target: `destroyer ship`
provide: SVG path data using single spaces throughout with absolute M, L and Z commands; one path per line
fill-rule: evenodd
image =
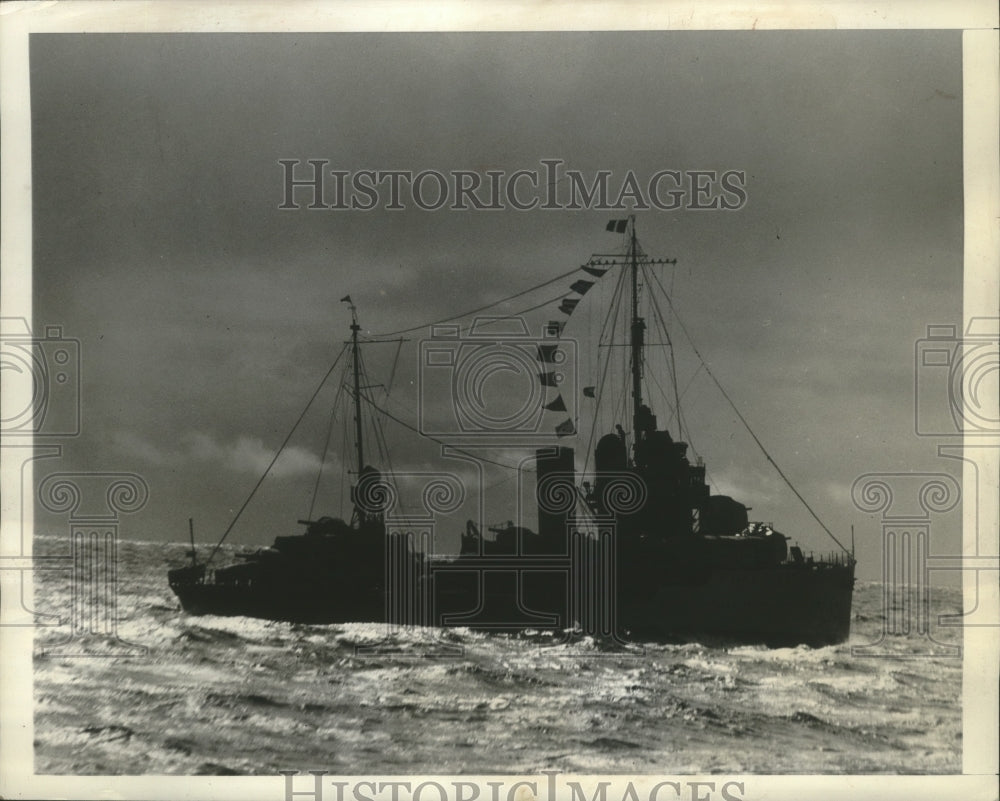
M 396 495 L 391 479 L 364 462 L 361 420 L 363 398 L 379 412 L 360 386 L 357 318 L 352 304 L 353 401 L 357 455 L 352 519 L 305 521 L 305 534 L 277 537 L 273 546 L 244 556 L 242 563 L 210 571 L 196 560 L 192 535 L 191 565 L 170 571 L 169 584 L 189 613 L 242 615 L 314 623 L 364 621 L 471 627 L 489 631 L 578 630 L 610 641 L 692 639 L 766 644 L 771 646 L 835 644 L 849 637 L 855 557 L 820 520 L 772 459 L 737 409 L 732 408 L 781 477 L 841 550 L 827 557 L 807 555 L 769 522 L 751 520 L 745 502 L 711 490 L 701 458 L 691 459 L 682 432 L 677 376 L 671 373 L 673 432 L 660 422 L 648 399 L 649 368 L 648 349 L 667 353 L 672 367 L 673 348 L 655 291 L 659 289 L 666 304 L 671 301 L 652 268 L 673 261 L 648 257 L 638 241 L 634 217 L 610 222 L 607 229 L 623 235 L 620 253 L 594 255 L 582 268 L 589 278 L 576 281 L 558 308 L 567 318 L 590 288 L 610 270 L 618 275 L 611 302 L 628 307 L 620 322 L 623 341 L 616 341 L 613 321 L 602 345 L 607 354 L 626 352 L 627 402 L 617 408 L 626 417 L 597 440 L 580 469 L 575 450 L 559 443 L 578 435 L 572 417 L 555 428 L 552 445 L 536 449 L 533 502 L 538 514 L 537 532 L 513 520 L 486 529 L 469 520 L 457 556 L 437 556 L 416 550 L 406 531 L 386 528 L 387 498 Z M 549 387 L 547 368 L 557 361 L 563 323 L 550 323 L 555 337 L 538 346 L 539 378 Z M 583 390 L 594 406 L 594 426 L 603 399 L 615 396 L 605 367 L 598 384 Z M 660 332 L 665 342 L 647 343 L 647 318 L 639 311 L 642 290 Z M 547 411 L 566 411 L 561 394 L 543 406 Z

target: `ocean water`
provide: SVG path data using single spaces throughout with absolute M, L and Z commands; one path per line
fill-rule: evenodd
M 881 646 L 898 658 L 851 655 L 851 646 L 878 642 L 884 619 L 881 584 L 861 582 L 856 586 L 851 641 L 834 647 L 773 649 L 720 643 L 640 644 L 615 649 L 573 633 L 497 635 L 461 630 L 408 629 L 394 632 L 379 624 L 309 626 L 248 619 L 185 615 L 166 583 L 166 568 L 184 563 L 184 545 L 123 541 L 118 544 L 117 636 L 72 636 L 69 624 L 37 629 L 34 660 L 35 772 L 41 774 L 274 775 L 279 769 L 324 769 L 341 774 L 474 773 L 535 773 L 544 769 L 586 773 L 958 773 L 961 766 L 961 660 L 921 637 L 891 637 Z M 73 589 L 68 571 L 42 570 L 36 573 L 36 609 L 70 617 Z M 934 588 L 930 617 L 961 610 L 958 589 Z M 35 555 L 66 556 L 72 552 L 68 539 L 38 537 Z M 961 629 L 943 628 L 932 632 L 940 643 L 959 644 Z M 125 642 L 144 649 L 140 656 L 123 656 Z M 456 653 L 433 656 L 445 644 Z

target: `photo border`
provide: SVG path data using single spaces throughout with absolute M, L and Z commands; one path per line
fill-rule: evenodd
M 678 2 L 495 2 L 307 2 L 81 2 L 67 3 L 10 2 L 0 6 L 0 177 L 0 310 L 4 317 L 31 317 L 32 196 L 28 40 L 31 33 L 84 32 L 235 32 L 627 30 L 953 29 L 963 31 L 964 175 L 964 325 L 973 317 L 996 317 L 1000 252 L 1000 133 L 1000 55 L 997 8 L 994 2 L 794 2 L 745 4 Z M 686 781 L 744 782 L 743 799 L 857 798 L 872 795 L 887 799 L 954 798 L 996 798 L 998 762 L 998 654 L 1000 650 L 1000 588 L 988 571 L 971 568 L 963 572 L 963 596 L 994 612 L 995 625 L 964 628 L 962 708 L 963 734 L 962 775 L 947 776 L 794 776 L 748 775 L 661 777 Z M 125 798 L 285 799 L 285 777 L 81 776 L 36 776 L 33 772 L 32 627 L 0 626 L 0 789 L 3 798 Z M 978 504 L 963 503 L 964 554 L 998 555 L 997 512 L 998 447 L 984 447 L 966 435 L 963 487 L 979 487 Z M 4 498 L 0 558 L 30 558 L 31 538 L 25 538 L 27 553 L 11 550 L 33 526 L 31 503 L 22 508 L 21 481 L 32 482 L 28 443 L 4 443 L 0 473 Z M 560 782 L 580 781 L 590 797 L 600 780 L 612 781 L 607 797 L 619 798 L 630 776 L 560 776 Z M 524 779 L 544 788 L 545 776 L 426 776 L 416 780 L 513 783 Z M 16 604 L 14 569 L 0 570 L 4 614 Z M 31 569 L 21 569 L 25 597 L 32 598 Z M 631 776 L 637 789 L 653 786 L 658 777 Z M 373 778 L 344 776 L 346 783 Z M 302 774 L 321 765 L 301 765 Z

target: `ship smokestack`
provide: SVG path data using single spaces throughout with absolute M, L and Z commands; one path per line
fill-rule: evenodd
M 605 505 L 606 494 L 609 477 L 629 471 L 628 454 L 624 433 L 618 425 L 619 433 L 604 435 L 598 442 L 594 453 L 596 478 L 594 497 L 594 501 L 597 513 L 606 516 L 610 514 Z
M 566 553 L 567 543 L 567 518 L 573 513 L 576 503 L 575 465 L 573 448 L 558 447 L 537 449 L 536 454 L 536 467 L 537 473 L 536 494 L 539 533 L 538 540 L 541 553 L 553 554 Z

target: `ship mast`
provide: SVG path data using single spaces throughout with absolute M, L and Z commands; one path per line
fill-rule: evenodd
M 350 306 L 352 317 L 351 327 L 352 335 L 353 377 L 353 389 L 356 433 L 357 467 L 359 476 L 364 466 L 363 443 L 363 431 L 361 411 L 360 386 L 360 373 L 358 339 L 358 333 L 360 327 L 357 321 L 356 308 L 348 295 L 346 299 Z
M 642 405 L 642 393 L 641 386 L 645 323 L 643 319 L 639 317 L 637 242 L 635 228 L 635 216 L 630 214 L 631 236 L 629 259 L 631 271 L 631 327 L 630 336 L 633 410 L 633 433 L 634 441 L 638 443 L 639 433 L 640 409 Z

